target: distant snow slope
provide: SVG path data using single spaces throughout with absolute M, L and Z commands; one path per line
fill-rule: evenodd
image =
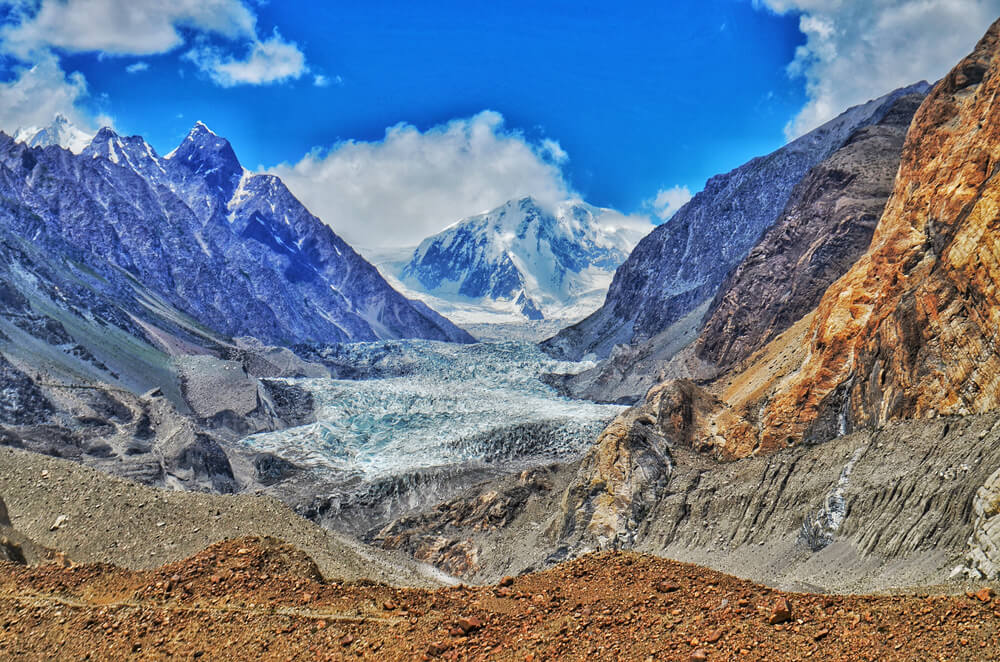
M 467 218 L 424 240 L 405 263 L 396 256 L 385 255 L 379 260 L 383 272 L 396 277 L 405 289 L 458 323 L 476 323 L 552 319 L 575 320 L 600 307 L 616 268 L 626 259 L 633 246 L 651 227 L 612 210 L 598 208 L 579 201 L 567 201 L 549 210 L 530 197 L 510 201 L 489 212 Z
M 15 132 L 14 139 L 18 142 L 22 142 L 31 147 L 46 147 L 52 145 L 56 145 L 66 148 L 76 154 L 81 153 L 91 142 L 93 135 L 86 132 L 73 125 L 66 117 L 60 114 L 56 114 L 52 123 L 45 127 L 26 127 L 20 128 Z

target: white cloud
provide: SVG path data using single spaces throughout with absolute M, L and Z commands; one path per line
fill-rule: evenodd
M 150 67 L 148 63 L 143 61 L 139 61 L 129 65 L 125 67 L 126 72 L 132 74 L 143 72 L 149 70 Z
M 672 217 L 678 210 L 692 198 L 692 194 L 687 186 L 675 186 L 668 189 L 660 189 L 652 200 L 648 201 L 647 205 L 661 220 L 665 221 Z
M 470 118 L 453 120 L 423 132 L 405 122 L 387 129 L 383 139 L 375 142 L 343 141 L 327 151 L 316 149 L 294 164 L 281 164 L 269 169 L 283 180 L 305 205 L 352 245 L 368 248 L 411 246 L 461 218 L 491 209 L 518 196 L 532 195 L 544 204 L 553 204 L 573 196 L 560 166 L 568 157 L 556 141 L 529 142 L 522 133 L 505 128 L 502 115 L 492 111 L 484 111 Z
M 76 52 L 100 52 L 116 55 L 147 55 L 167 52 L 185 43 L 179 28 L 188 28 L 218 34 L 230 39 L 255 37 L 256 16 L 239 0 L 126 0 L 41 0 L 40 4 L 22 1 L 14 4 L 20 10 L 21 20 L 4 28 L 0 35 L 8 51 L 23 56 L 41 48 L 56 48 Z
M 789 75 L 805 77 L 808 103 L 786 127 L 786 136 L 791 140 L 832 118 L 850 106 L 878 97 L 892 90 L 924 79 L 933 82 L 945 74 L 970 51 L 1000 13 L 1000 0 L 765 0 L 754 0 L 756 4 L 780 13 L 800 12 L 799 26 L 807 42 L 798 49 L 788 68 Z
M 39 128 L 49 125 L 57 114 L 61 114 L 82 130 L 91 131 L 95 129 L 96 122 L 78 108 L 78 102 L 87 97 L 87 83 L 80 73 L 65 74 L 53 54 L 41 54 L 33 64 L 21 66 L 14 71 L 16 75 L 11 81 L 0 83 L 0 128 L 13 135 L 19 129 Z M 102 118 L 105 123 L 109 123 L 108 118 Z
M 245 58 L 239 59 L 223 55 L 217 49 L 209 47 L 197 48 L 184 55 L 203 70 L 220 86 L 229 87 L 245 84 L 258 85 L 274 83 L 298 78 L 308 72 L 304 55 L 294 43 L 285 41 L 276 30 L 271 38 L 264 41 L 254 41 L 250 46 L 249 52 Z

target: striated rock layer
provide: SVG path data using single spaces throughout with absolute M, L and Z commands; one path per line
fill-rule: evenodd
M 764 407 L 759 423 L 759 449 L 766 451 L 804 439 L 828 438 L 834 420 L 839 432 L 894 419 L 988 411 L 1000 405 L 1000 350 L 995 341 L 1000 315 L 1000 183 L 995 178 L 1000 150 L 1000 22 L 994 24 L 974 50 L 936 86 L 916 115 L 906 141 L 896 185 L 867 254 L 823 296 L 811 328 L 809 350 L 802 366 L 785 380 L 777 382 Z

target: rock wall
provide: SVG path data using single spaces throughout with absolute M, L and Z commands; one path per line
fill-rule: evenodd
M 785 210 L 737 268 L 727 276 L 714 299 L 699 337 L 698 355 L 723 371 L 730 370 L 815 307 L 829 286 L 851 268 L 869 246 L 876 225 L 893 190 L 906 132 L 925 94 L 919 92 L 899 97 L 882 120 L 853 134 L 843 147 L 812 169 L 796 187 Z

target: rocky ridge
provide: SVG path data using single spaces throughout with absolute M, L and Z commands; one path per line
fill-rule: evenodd
M 765 230 L 773 224 L 786 205 L 794 187 L 814 167 L 843 145 L 857 129 L 880 122 L 900 96 L 926 91 L 927 83 L 920 83 L 850 109 L 837 118 L 764 157 L 756 158 L 728 173 L 710 178 L 704 189 L 674 215 L 639 242 L 624 264 L 616 272 L 603 306 L 593 314 L 542 343 L 546 350 L 557 356 L 578 359 L 590 353 L 604 359 L 616 344 L 635 344 L 651 338 L 682 319 L 714 295 L 729 271 L 740 263 Z

